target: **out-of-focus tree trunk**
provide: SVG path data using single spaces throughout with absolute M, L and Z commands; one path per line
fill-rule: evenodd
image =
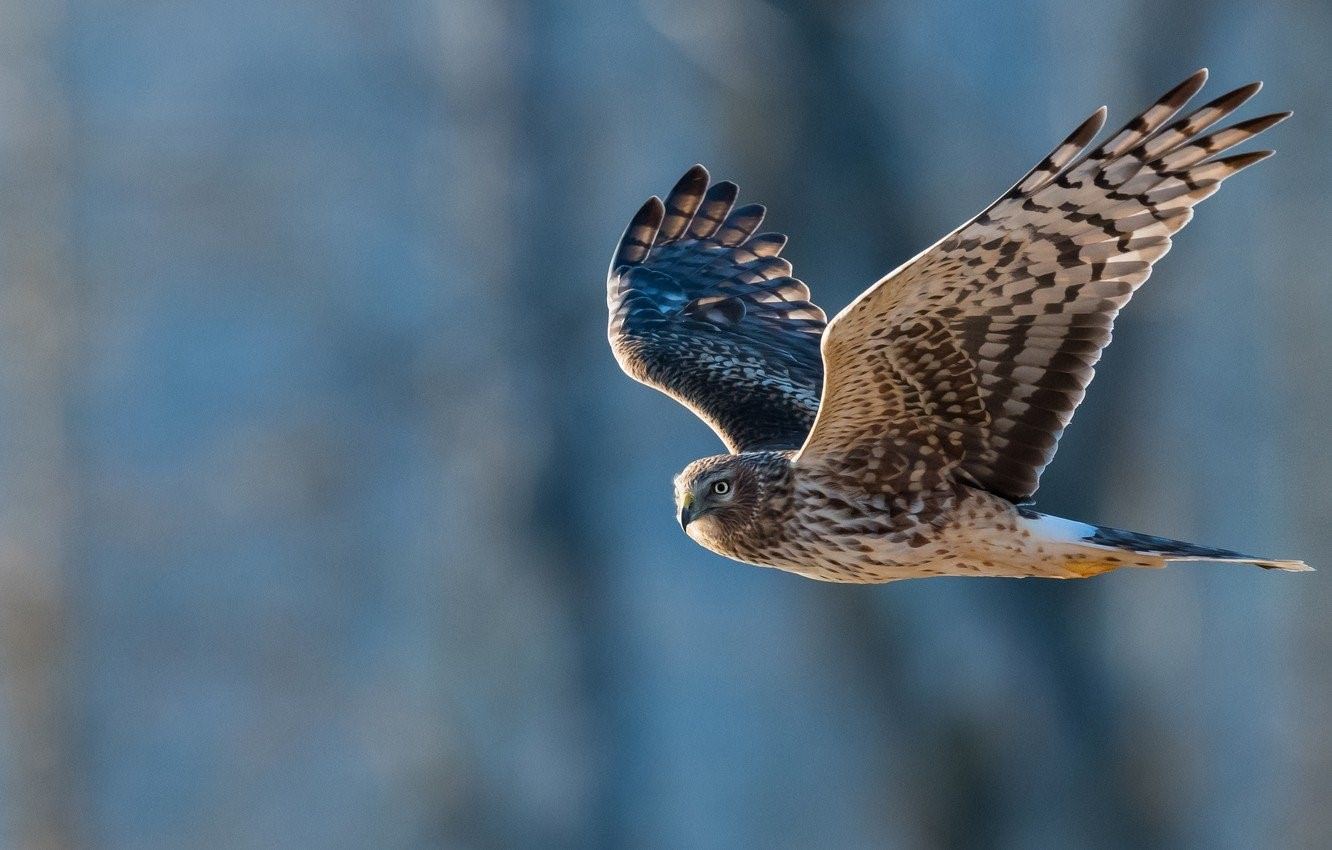
M 0 111 L 4 116 L 0 144 L 0 395 L 5 401 L 0 496 L 0 711 L 4 717 L 4 809 L 0 842 L 9 847 L 54 850 L 76 846 L 79 830 L 77 815 L 82 792 L 72 768 L 80 736 L 72 721 L 70 648 L 78 629 L 69 608 L 67 579 L 80 545 L 77 505 L 78 475 L 66 425 L 76 393 L 74 375 L 80 350 L 76 291 L 71 264 L 70 185 L 72 151 L 67 100 L 57 63 L 61 54 L 65 8 L 59 0 L 7 1 L 0 3 L 0 78 Z

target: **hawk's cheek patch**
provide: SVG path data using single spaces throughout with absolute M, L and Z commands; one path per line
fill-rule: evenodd
M 693 540 L 706 548 L 711 549 L 715 548 L 709 543 L 718 539 L 720 530 L 717 517 L 711 513 L 706 513 L 692 520 L 685 528 L 686 534 Z

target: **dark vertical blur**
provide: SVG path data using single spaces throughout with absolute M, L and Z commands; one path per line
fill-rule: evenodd
M 1331 566 L 1330 363 L 1332 8 L 1314 3 L 932 4 L 710 2 L 201 2 L 0 2 L 0 776 L 0 847 L 1120 847 L 1332 846 L 1332 629 L 1325 572 L 1300 577 L 1205 565 L 1071 583 L 935 580 L 872 588 L 830 586 L 725 562 L 694 546 L 672 523 L 669 478 L 688 461 L 721 446 L 688 412 L 620 375 L 604 343 L 604 264 L 629 214 L 696 160 L 770 207 L 769 226 L 792 234 L 787 254 L 831 314 L 883 273 L 984 207 L 1102 101 L 1120 122 L 1201 64 L 1213 68 L 1212 94 L 1261 76 L 1269 86 L 1243 115 L 1293 107 L 1297 116 L 1264 139 L 1281 152 L 1209 200 L 1128 311 L 1040 496 L 1048 511 Z

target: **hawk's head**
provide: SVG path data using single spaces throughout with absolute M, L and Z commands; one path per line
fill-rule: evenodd
M 708 548 L 728 555 L 726 541 L 752 523 L 769 500 L 775 483 L 786 478 L 789 471 L 789 452 L 751 452 L 707 457 L 691 463 L 675 478 L 675 502 L 681 527 L 689 536 Z

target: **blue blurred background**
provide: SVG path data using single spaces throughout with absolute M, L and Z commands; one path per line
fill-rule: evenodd
M 24 848 L 843 847 L 1332 847 L 1332 529 L 1329 525 L 1332 217 L 1332 5 L 1311 2 L 949 3 L 490 2 L 0 1 L 0 728 L 0 846 Z M 673 523 L 669 479 L 684 464 L 721 446 L 686 410 L 621 376 L 605 344 L 604 266 L 628 215 L 697 160 L 771 208 L 769 226 L 793 234 L 787 254 L 831 315 L 881 274 L 984 207 L 1102 102 L 1116 125 L 1202 64 L 1212 67 L 1211 96 L 1260 76 L 1269 86 L 1241 116 L 1292 108 L 1296 118 L 1263 138 L 1280 152 L 1209 200 L 1131 307 L 1039 496 L 1049 512 L 1311 562 L 1324 572 L 1299 576 L 1201 564 L 1071 583 L 940 579 L 877 587 L 835 587 L 724 561 L 693 545 Z

